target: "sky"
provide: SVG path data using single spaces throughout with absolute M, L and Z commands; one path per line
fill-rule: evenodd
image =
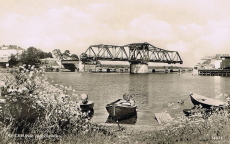
M 46 52 L 50 52 L 55 49 L 60 49 L 61 51 L 70 50 L 71 53 L 79 55 L 87 50 L 90 45 L 104 44 L 113 45 L 124 45 L 132 43 L 147 42 L 157 47 L 167 50 L 178 51 L 183 61 L 183 66 L 194 66 L 202 58 L 206 56 L 213 56 L 217 54 L 230 54 L 230 0 L 149 0 L 0 0 L 0 45 L 17 45 L 25 49 L 31 46 L 38 48 Z

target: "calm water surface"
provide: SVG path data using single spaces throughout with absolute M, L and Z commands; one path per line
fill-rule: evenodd
M 89 94 L 89 99 L 95 101 L 93 121 L 97 123 L 101 123 L 106 121 L 108 117 L 108 113 L 106 112 L 105 105 L 119 98 L 121 98 L 124 93 L 134 94 L 134 98 L 137 104 L 137 118 L 136 125 L 157 125 L 154 113 L 168 111 L 173 118 L 178 114 L 182 114 L 182 110 L 185 108 L 191 108 L 192 106 L 190 99 L 187 99 L 183 105 L 179 104 L 178 101 L 188 98 L 189 93 L 191 92 L 199 94 L 213 98 L 217 98 L 222 99 L 224 94 L 230 95 L 230 77 L 210 76 L 195 76 L 190 73 L 185 73 L 181 75 L 175 74 L 160 73 L 146 74 L 123 74 L 101 73 L 95 73 L 91 74 L 83 73 L 47 73 L 48 77 L 56 83 L 61 84 L 65 86 L 71 86 L 75 89 L 77 94 L 85 93 Z

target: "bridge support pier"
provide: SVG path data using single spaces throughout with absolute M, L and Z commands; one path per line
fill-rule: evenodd
M 79 66 L 78 64 L 79 70 L 79 72 L 84 72 L 85 70 L 85 64 L 81 61 L 79 61 Z
M 130 74 L 143 73 L 148 73 L 148 63 L 138 62 L 130 62 Z

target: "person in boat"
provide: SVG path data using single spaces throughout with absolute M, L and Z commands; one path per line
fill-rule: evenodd
M 86 94 L 81 94 L 81 99 L 78 103 L 79 105 L 83 104 L 87 104 L 88 102 L 88 95 Z
M 122 99 L 120 104 L 128 105 L 133 106 L 135 105 L 135 101 L 131 95 L 125 93 L 123 96 L 123 99 Z

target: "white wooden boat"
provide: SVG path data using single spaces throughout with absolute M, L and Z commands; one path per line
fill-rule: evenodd
M 202 105 L 203 108 L 219 107 L 223 107 L 224 106 L 228 104 L 225 102 L 220 101 L 215 99 L 209 98 L 198 94 L 194 94 L 192 93 L 188 96 L 190 96 L 191 100 L 194 105 Z

